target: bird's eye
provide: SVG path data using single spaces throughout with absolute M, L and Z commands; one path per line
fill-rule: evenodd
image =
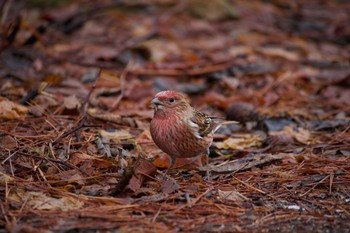
M 171 103 L 175 102 L 175 98 L 169 98 L 168 102 L 169 101 Z

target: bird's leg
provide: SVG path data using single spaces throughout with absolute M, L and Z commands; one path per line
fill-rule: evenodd
M 166 178 L 168 172 L 175 164 L 176 158 L 172 156 L 170 156 L 170 164 L 166 171 L 165 170 L 164 178 Z
M 210 152 L 209 148 L 208 148 L 205 155 L 206 155 L 206 179 L 209 180 L 210 178 L 209 163 L 209 156 Z

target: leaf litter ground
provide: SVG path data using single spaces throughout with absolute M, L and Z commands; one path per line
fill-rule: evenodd
M 349 18 L 350 4 L 346 1 L 329 2 L 315 1 L 211 1 L 207 3 L 200 1 L 114 1 L 88 2 L 79 0 L 70 3 L 66 1 L 4 1 L 0 6 L 3 15 L 1 23 L 0 86 L 0 199 L 2 232 L 112 232 L 117 229 L 123 232 L 350 232 L 350 76 Z M 186 93 L 195 107 L 209 114 L 239 121 L 240 125 L 225 125 L 218 132 L 210 152 L 210 178 L 206 179 L 200 160 L 180 160 L 164 180 L 164 171 L 169 163 L 168 158 L 153 144 L 149 131 L 149 123 L 153 113 L 148 107 L 154 93 L 165 89 L 172 89 Z

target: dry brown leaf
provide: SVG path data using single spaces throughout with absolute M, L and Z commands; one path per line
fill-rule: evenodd
M 108 132 L 104 130 L 100 130 L 100 135 L 104 138 L 108 138 L 113 140 L 117 142 L 121 141 L 119 140 L 124 140 L 133 138 L 134 136 L 129 133 L 129 131 L 121 129 L 120 130 L 116 130 L 112 132 Z
M 81 103 L 79 99 L 77 98 L 75 94 L 69 96 L 64 98 L 64 104 L 65 108 L 70 109 L 77 109 L 81 107 Z
M 274 47 L 270 47 L 272 48 L 260 48 L 259 51 L 265 55 L 270 56 L 280 57 L 291 61 L 298 61 L 300 58 L 299 54 L 295 53 L 296 52 L 287 51 L 286 49 Z
M 0 119 L 12 120 L 16 120 L 23 119 L 28 111 L 28 108 L 11 101 L 6 98 L 2 97 L 0 97 Z
M 108 195 L 108 193 L 111 188 L 109 185 L 94 184 L 90 185 L 82 186 L 79 193 L 82 194 L 90 196 L 104 196 Z
M 114 114 L 108 113 L 100 113 L 96 110 L 98 109 L 88 109 L 88 114 L 93 117 L 100 120 L 113 122 L 117 124 L 125 125 L 133 127 L 136 127 L 137 125 L 135 120 L 131 117 Z
M 143 158 L 140 158 L 137 162 L 136 160 L 133 170 L 133 175 L 129 182 L 128 188 L 135 192 L 136 192 L 141 188 L 142 184 L 144 181 L 148 176 L 152 176 L 156 171 L 156 167 L 148 160 Z
M 234 149 L 241 150 L 252 147 L 257 147 L 261 146 L 263 139 L 262 137 L 258 135 L 245 134 L 243 135 L 239 135 L 239 138 L 229 138 L 222 142 L 217 142 L 216 145 L 219 149 Z
M 161 62 L 165 60 L 169 55 L 176 56 L 180 56 L 180 52 L 181 50 L 176 42 L 172 42 L 155 39 L 153 39 L 144 42 L 139 45 L 139 47 L 141 47 L 145 48 L 149 51 L 150 55 L 150 60 L 154 62 Z
M 92 172 L 93 168 L 97 168 L 102 169 L 112 167 L 113 165 L 111 162 L 98 158 L 89 155 L 84 153 L 78 152 L 71 154 L 69 160 L 70 163 L 76 166 L 80 166 L 80 168 L 89 174 Z
M 296 140 L 301 143 L 308 145 L 312 143 L 311 135 L 310 131 L 307 130 L 300 127 L 296 128 L 292 126 L 285 126 L 283 130 L 285 132 L 289 135 L 291 135 Z
M 233 161 L 227 163 L 219 166 L 210 166 L 210 170 L 213 172 L 220 173 L 229 173 L 233 172 L 244 171 L 250 169 L 254 167 L 260 166 L 271 163 L 275 161 L 279 161 L 283 159 L 287 156 L 291 155 L 286 153 L 274 154 L 259 154 L 251 153 L 240 159 Z M 204 168 L 203 171 L 205 170 Z
M 219 189 L 218 192 L 218 198 L 221 200 L 226 200 L 242 202 L 244 201 L 248 201 L 249 199 L 242 194 L 234 190 L 224 191 Z
M 149 129 L 149 125 L 148 125 L 147 129 L 138 135 L 137 136 L 135 140 L 137 145 L 141 147 L 142 151 L 146 154 L 148 158 L 152 158 L 162 153 L 160 149 L 156 146 L 151 137 Z
M 194 0 L 190 0 L 187 7 L 189 12 L 194 15 L 201 18 L 213 21 L 215 21 L 227 19 L 236 19 L 240 16 L 239 15 L 234 6 L 232 2 L 227 0 L 212 0 L 208 1 Z
M 169 194 L 174 192 L 180 188 L 180 186 L 179 185 L 175 179 L 171 177 L 167 177 L 166 180 L 164 180 L 161 186 L 161 189 L 162 193 Z
M 72 170 L 62 171 L 59 172 L 51 175 L 47 175 L 46 178 L 50 180 L 55 180 L 64 181 L 66 181 L 61 183 L 66 183 L 69 185 L 73 184 L 77 184 L 80 186 L 84 186 L 87 181 L 81 173 L 73 169 Z
M 29 209 L 44 210 L 59 210 L 66 211 L 74 209 L 79 209 L 83 207 L 84 203 L 78 200 L 71 197 L 54 198 L 42 192 L 27 192 L 23 190 L 18 189 L 14 192 L 10 193 L 8 199 L 12 202 L 17 204 L 15 205 L 22 206 L 26 202 L 25 208 Z
M 12 137 L 8 135 L 5 136 L 1 137 L 0 138 L 0 147 L 5 148 L 11 150 L 11 149 L 15 149 L 18 145 L 16 141 L 17 140 Z

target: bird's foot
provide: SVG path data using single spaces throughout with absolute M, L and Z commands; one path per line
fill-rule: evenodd
M 209 164 L 207 164 L 206 169 L 206 174 L 204 178 L 204 180 L 209 180 L 207 181 L 211 180 L 210 174 L 211 176 L 210 171 Z

